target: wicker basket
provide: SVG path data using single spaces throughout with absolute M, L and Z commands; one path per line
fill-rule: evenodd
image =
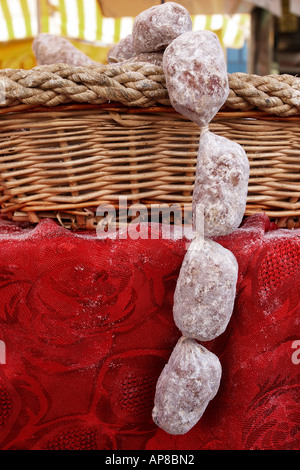
M 142 75 L 136 63 L 124 70 L 120 66 L 103 68 L 72 68 L 62 65 L 54 67 L 44 66 L 27 71 L 5 70 L 0 72 L 0 78 L 5 81 L 7 101 L 0 111 L 0 192 L 1 212 L 13 220 L 37 223 L 43 218 L 55 218 L 65 227 L 75 229 L 93 229 L 102 218 L 95 213 L 98 205 L 113 204 L 118 211 L 120 198 L 126 198 L 128 205 L 141 203 L 149 207 L 154 204 L 179 204 L 190 211 L 200 130 L 195 124 L 176 113 L 169 103 L 161 69 L 148 67 L 149 74 L 134 82 L 134 74 Z M 300 130 L 299 83 L 295 77 L 252 77 L 241 73 L 230 76 L 231 92 L 225 108 L 218 113 L 210 125 L 211 131 L 235 141 L 244 146 L 250 162 L 250 176 L 245 216 L 262 211 L 282 227 L 294 228 L 300 226 Z M 106 81 L 110 73 L 122 87 Z M 277 84 L 271 91 L 265 87 L 274 80 Z M 253 85 L 254 78 L 260 82 Z

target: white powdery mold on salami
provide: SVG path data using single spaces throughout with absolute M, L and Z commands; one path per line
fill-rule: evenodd
M 215 134 L 209 131 L 205 131 L 201 134 L 199 146 L 197 161 L 195 181 L 192 200 L 193 214 L 195 218 L 197 205 L 199 204 L 203 207 L 204 233 L 205 237 L 211 237 L 229 234 L 240 226 L 245 212 L 247 198 L 249 175 L 249 161 L 245 151 L 241 145 L 226 138 Z
M 163 68 L 166 81 L 166 85 L 172 106 L 181 114 L 196 123 L 201 127 L 208 125 L 209 123 L 226 101 L 229 94 L 229 89 L 228 76 L 225 57 L 222 47 L 216 34 L 210 31 L 191 31 L 185 33 L 174 39 L 170 45 L 166 48 L 163 59 Z
M 114 44 L 109 50 L 107 55 L 107 59 L 108 63 L 114 62 L 118 62 L 126 60 L 131 58 L 136 55 L 136 52 L 133 46 L 132 38 L 132 34 L 130 34 L 125 37 L 121 39 L 118 43 Z
M 155 423 L 169 434 L 179 435 L 184 434 L 190 430 L 199 420 L 205 411 L 209 403 L 215 396 L 219 388 L 221 378 L 222 370 L 220 362 L 216 355 L 211 352 L 191 338 L 181 337 L 177 343 L 157 382 L 156 391 L 152 416 Z
M 126 61 L 126 63 L 135 63 L 139 62 L 143 63 L 143 62 L 152 64 L 157 66 L 162 67 L 163 55 L 163 49 L 162 51 L 158 51 L 142 53 L 135 56 L 134 56 Z
M 134 21 L 132 30 L 133 46 L 137 53 L 151 52 L 163 49 L 167 46 L 178 36 L 187 31 L 192 31 L 192 20 L 186 8 L 174 2 L 168 2 L 163 4 L 151 7 L 137 15 Z
M 233 312 L 236 290 L 236 285 L 238 273 L 238 264 L 234 254 L 216 242 L 212 240 L 196 236 L 191 243 L 187 251 L 182 264 L 176 286 L 174 296 L 173 314 L 175 323 L 183 335 L 202 341 L 208 341 L 217 337 L 225 331 Z
M 74 66 L 96 65 L 97 63 L 77 48 L 68 40 L 62 37 L 46 33 L 41 33 L 34 39 L 32 47 L 38 63 L 40 65 L 48 65 L 52 64 L 63 63 Z

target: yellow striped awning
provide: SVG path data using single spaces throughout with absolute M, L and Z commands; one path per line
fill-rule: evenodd
M 0 41 L 8 41 L 16 39 L 23 39 L 35 37 L 40 32 L 47 32 L 71 38 L 100 43 L 100 45 L 106 46 L 117 42 L 122 38 L 131 33 L 134 17 L 108 18 L 103 16 L 97 0 L 0 0 Z M 198 15 L 192 16 L 194 29 L 209 29 L 217 31 L 220 39 L 225 47 L 241 47 L 249 34 L 249 26 L 250 20 L 248 14 L 222 15 Z

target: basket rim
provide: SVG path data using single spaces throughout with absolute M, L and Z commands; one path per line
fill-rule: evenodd
M 144 114 L 161 113 L 172 114 L 180 116 L 184 119 L 187 119 L 179 113 L 170 105 L 165 105 L 146 107 L 130 107 L 118 102 L 111 102 L 100 104 L 90 103 L 76 103 L 60 104 L 54 107 L 45 106 L 38 104 L 20 104 L 13 106 L 0 107 L 0 115 L 35 111 L 33 112 L 45 112 L 47 113 L 82 110 L 99 110 L 123 113 L 126 114 Z M 293 121 L 298 122 L 300 119 L 300 115 L 282 116 L 275 114 L 268 113 L 257 108 L 250 110 L 243 110 L 235 109 L 225 106 L 220 109 L 212 120 L 213 121 L 227 117 L 230 118 L 243 118 L 269 120 L 280 121 Z

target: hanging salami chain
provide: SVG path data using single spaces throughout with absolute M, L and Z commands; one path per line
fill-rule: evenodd
M 173 40 L 165 50 L 163 57 L 163 67 L 168 91 L 172 106 L 180 113 L 200 126 L 201 131 L 193 196 L 193 214 L 194 226 L 199 207 L 203 210 L 204 234 L 197 234 L 188 249 L 182 264 L 175 291 L 173 312 L 174 320 L 182 334 L 158 380 L 152 416 L 156 424 L 170 434 L 185 434 L 196 424 L 203 414 L 208 404 L 216 394 L 221 380 L 221 365 L 219 359 L 198 342 L 212 340 L 224 332 L 231 317 L 235 299 L 238 265 L 234 255 L 219 244 L 209 238 L 227 234 L 239 227 L 245 211 L 249 173 L 249 163 L 245 152 L 240 145 L 209 131 L 208 127 L 210 122 L 227 99 L 229 92 L 228 78 L 223 50 L 216 34 L 209 31 L 186 31 Z

